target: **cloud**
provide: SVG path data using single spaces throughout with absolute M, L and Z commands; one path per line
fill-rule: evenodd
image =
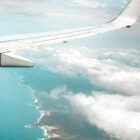
M 50 92 L 50 97 L 56 100 L 64 98 L 68 100 L 74 112 L 80 114 L 86 121 L 100 129 L 105 131 L 109 135 L 114 138 L 125 140 L 140 140 L 140 107 L 140 97 L 139 93 L 140 89 L 140 82 L 139 57 L 139 52 L 134 49 L 126 49 L 128 50 L 120 49 L 108 49 L 98 50 L 85 47 L 80 47 L 78 48 L 73 46 L 72 48 L 57 48 L 49 47 L 44 51 L 39 54 L 45 57 L 46 51 L 48 57 L 45 60 L 39 57 L 34 61 L 41 64 L 44 68 L 53 72 L 58 73 L 64 74 L 71 77 L 76 75 L 81 74 L 88 78 L 92 84 L 98 86 L 103 91 L 99 92 L 95 90 L 88 96 L 84 93 L 75 93 L 71 91 L 65 86 L 54 89 Z M 129 64 L 127 61 L 129 57 Z
M 70 0 L 75 4 L 81 6 L 83 6 L 91 8 L 103 8 L 107 6 L 107 4 L 106 4 L 102 2 L 102 3 L 97 0 Z
M 65 84 L 64 86 L 55 88 L 50 91 L 49 96 L 51 98 L 55 100 L 57 100 L 66 96 L 66 93 L 70 94 L 70 93 L 67 88 Z
M 80 114 L 93 125 L 95 125 L 99 128 L 105 131 L 109 135 L 118 139 L 125 140 L 139 140 L 140 138 L 140 132 L 139 134 L 140 128 L 140 107 L 139 109 L 140 103 L 140 98 L 136 96 L 130 97 L 128 97 L 120 95 L 113 95 L 98 93 L 94 93 L 93 96 L 87 96 L 83 94 L 79 94 L 75 95 L 70 98 L 70 101 L 75 111 Z
M 108 50 L 102 52 L 98 51 L 95 51 L 95 53 L 88 55 L 89 52 L 84 51 L 86 50 L 80 50 L 72 49 L 68 48 L 70 49 L 66 49 L 56 50 L 58 49 L 51 50 L 49 55 L 50 59 L 44 61 L 42 60 L 35 60 L 42 64 L 45 66 L 50 70 L 57 73 L 61 73 L 72 76 L 72 75 L 81 74 L 85 75 L 93 84 L 98 86 L 110 92 L 111 91 L 121 94 L 126 95 L 138 95 L 140 90 L 140 73 L 139 68 L 130 66 L 117 60 L 119 57 L 128 58 L 133 57 L 134 59 L 133 52 L 132 50 L 132 54 L 129 52 L 121 50 L 116 51 L 112 52 Z M 51 64 L 47 61 L 52 61 L 52 63 Z M 102 59 L 97 58 L 100 56 Z M 111 58 L 113 52 L 113 56 L 111 60 Z
M 113 12 L 114 9 L 114 12 L 117 8 L 118 9 L 124 8 L 124 7 L 128 1 L 128 0 L 115 1 L 111 1 L 97 0 L 71 0 L 71 1 L 74 5 L 79 6 L 85 7 L 93 9 L 105 9 Z M 113 7 L 113 10 L 112 9 Z
M 61 99 L 69 101 L 65 103 L 67 103 L 67 107 L 63 107 L 63 105 L 62 104 L 60 109 L 59 107 L 59 111 L 64 110 L 67 112 L 72 113 L 70 112 L 69 111 L 69 107 L 68 102 L 71 106 L 71 110 L 72 110 L 74 114 L 72 115 L 79 115 L 86 121 L 107 133 L 111 137 L 123 140 L 139 140 L 140 138 L 140 132 L 139 134 L 140 128 L 140 100 L 140 96 L 131 96 L 115 95 L 110 93 L 93 91 L 92 94 L 87 96 L 86 93 L 75 93 L 71 91 L 65 85 L 52 89 L 50 92 L 46 94 L 48 100 L 48 98 L 50 98 L 56 101 L 58 107 L 61 102 L 63 100 Z
M 28 1 L 24 0 L 26 1 L 12 0 L 13 1 L 7 0 L 8 1 L 1 0 L 0 11 L 0 12 L 4 12 L 17 14 L 21 14 L 36 15 L 43 14 L 44 8 L 45 8 L 43 2 L 40 2 L 36 0 L 34 1 L 30 0 Z M 41 8 L 42 6 L 42 10 Z
M 0 9 L 0 13 L 3 14 L 10 14 L 17 15 L 35 17 L 44 18 L 54 18 L 52 19 L 59 18 L 60 21 L 60 18 L 67 20 L 68 18 L 69 20 L 74 19 L 79 22 L 78 20 L 82 20 L 81 23 L 87 21 L 88 21 L 89 24 L 96 24 L 99 22 L 106 22 L 106 20 L 109 20 L 113 18 L 116 14 L 117 13 L 113 11 L 118 11 L 120 10 L 120 5 L 125 5 L 123 4 L 125 3 L 118 5 L 116 9 L 116 4 L 111 4 L 107 2 L 100 2 L 97 0 L 91 1 L 93 0 L 71 0 L 62 2 L 56 1 L 58 0 L 53 1 L 35 0 L 28 0 L 23 1 L 19 0 L 1 0 Z M 77 9 L 77 6 L 81 6 L 79 7 Z M 85 7 L 86 7 L 86 9 L 82 9 Z
M 28 0 L 23 1 L 17 0 L 1 0 L 0 11 L 0 13 L 12 14 L 17 15 L 30 16 L 43 17 L 56 18 L 73 19 L 82 19 L 84 16 L 84 19 L 90 20 L 92 16 L 89 12 L 87 14 L 87 11 L 80 11 L 76 8 L 72 8 L 74 9 L 72 11 L 71 8 L 66 2 L 60 3 L 56 1 L 46 1 L 40 0 L 42 1 L 34 0 Z M 82 14 L 83 16 L 80 15 Z
M 64 5 L 60 4 L 58 4 L 52 1 L 53 2 L 40 0 L 28 0 L 23 1 L 17 0 L 1 0 L 0 11 L 0 13 L 12 14 L 17 15 L 29 16 L 44 17 L 54 18 L 58 17 L 65 18 L 72 18 L 72 14 L 73 16 L 73 18 L 77 18 L 80 19 L 81 17 L 77 14 L 74 15 L 73 13 L 73 12 L 70 11 L 68 7 L 67 8 L 64 2 Z

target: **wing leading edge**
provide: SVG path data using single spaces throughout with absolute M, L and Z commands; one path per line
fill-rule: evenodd
M 130 0 L 128 4 L 124 10 L 119 14 L 119 16 L 111 21 L 106 23 L 102 25 L 76 29 L 72 30 L 68 30 L 60 32 L 44 33 L 30 34 L 20 35 L 16 35 L 6 36 L 0 37 L 0 65 L 3 66 L 33 66 L 33 64 L 32 62 L 27 60 L 20 57 L 14 56 L 10 54 L 8 53 L 16 50 L 24 49 L 32 47 L 33 48 L 37 46 L 44 45 L 49 45 L 57 43 L 65 43 L 68 41 L 76 39 L 79 39 L 107 32 L 119 29 L 125 27 L 129 28 L 136 22 L 139 17 L 140 13 L 140 1 L 138 0 Z

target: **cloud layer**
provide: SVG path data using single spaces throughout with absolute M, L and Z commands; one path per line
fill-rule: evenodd
M 90 124 L 95 125 L 100 129 L 105 131 L 109 136 L 117 138 L 123 140 L 140 140 L 140 107 L 140 94 L 139 96 L 140 88 L 140 81 L 139 56 L 140 56 L 138 51 L 133 49 L 126 50 L 120 49 L 106 49 L 100 50 L 92 49 L 85 47 L 78 47 L 66 48 L 62 49 L 50 47 L 46 49 L 47 55 L 49 59 L 40 59 L 36 60 L 45 68 L 53 72 L 58 73 L 64 74 L 68 76 L 74 76 L 78 74 L 81 74 L 88 78 L 92 84 L 103 90 L 99 91 L 92 91 L 91 95 L 86 96 L 86 93 L 74 93 L 70 91 L 64 87 L 55 89 L 51 92 L 51 97 L 57 100 L 62 97 L 67 99 L 71 105 L 72 109 L 79 114 L 85 118 Z M 127 61 L 129 57 L 129 64 Z M 40 53 L 43 55 L 43 52 Z
M 94 94 L 93 92 L 93 96 L 87 96 L 83 94 L 77 94 L 77 95 L 70 98 L 72 106 L 82 115 L 92 124 L 103 130 L 111 136 L 122 140 L 139 140 L 140 138 L 140 132 L 139 134 L 140 128 L 140 107 L 139 109 L 140 103 L 140 98 L 135 96 L 131 97 L 127 97 L 120 95 L 113 95 L 98 93 Z
M 94 84 L 98 86 L 103 88 L 108 91 L 112 91 L 120 94 L 127 95 L 139 95 L 140 87 L 140 73 L 139 68 L 129 66 L 129 65 L 122 63 L 122 64 L 110 58 L 113 52 L 113 58 L 114 57 L 116 59 L 120 57 L 128 58 L 129 57 L 133 57 L 133 50 L 132 53 L 121 50 L 116 51 L 115 49 L 115 52 L 108 50 L 102 52 L 96 51 L 96 54 L 94 53 L 87 56 L 87 51 L 85 54 L 84 51 L 86 50 L 80 51 L 75 49 L 71 49 L 67 50 L 68 49 L 63 49 L 59 50 L 55 49 L 56 50 L 51 50 L 52 58 L 54 61 L 53 63 L 48 65 L 46 61 L 41 63 L 46 63 L 47 68 L 55 72 L 60 72 L 64 74 L 72 75 L 79 74 L 77 73 L 83 74 Z M 99 56 L 102 56 L 102 59 L 98 59 Z
M 108 21 L 108 18 L 112 18 L 112 16 L 116 15 L 116 10 L 118 11 L 120 10 L 120 6 L 119 5 L 116 9 L 116 5 L 105 1 L 100 2 L 97 0 L 70 0 L 66 2 L 66 1 L 61 2 L 57 0 L 51 1 L 51 2 L 47 0 L 46 1 L 42 0 L 28 0 L 23 1 L 17 0 L 1 0 L 0 11 L 1 14 L 12 14 L 17 15 L 43 17 L 56 18 L 56 17 L 60 19 L 60 18 L 67 19 L 76 19 L 93 20 L 93 17 L 95 21 L 95 19 L 102 20 L 107 17 L 107 19 Z M 121 2 L 119 4 L 124 6 L 125 3 Z M 78 5 L 78 9 L 77 7 Z M 113 11 L 112 9 L 113 7 Z
M 107 6 L 107 4 L 106 4 L 102 2 L 102 3 L 97 0 L 71 0 L 72 2 L 80 6 L 82 6 L 92 8 L 103 8 Z

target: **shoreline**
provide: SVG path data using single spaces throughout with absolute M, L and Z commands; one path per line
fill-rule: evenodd
M 59 130 L 59 128 L 55 126 L 50 126 L 42 124 L 42 122 L 43 118 L 47 116 L 48 117 L 52 116 L 51 115 L 51 112 L 49 111 L 42 110 L 40 105 L 39 102 L 39 101 L 35 94 L 36 94 L 36 91 L 31 88 L 30 86 L 25 83 L 23 79 L 24 77 L 20 75 L 16 74 L 18 77 L 19 75 L 19 84 L 23 85 L 24 86 L 28 89 L 33 99 L 33 101 L 32 106 L 36 108 L 34 109 L 38 110 L 36 111 L 39 112 L 39 117 L 36 122 L 28 124 L 27 123 L 24 127 L 28 129 L 32 129 L 32 128 L 36 127 L 42 130 L 43 132 L 43 138 L 39 139 L 40 140 L 54 139 L 57 138 L 55 139 L 61 138 L 61 135 L 58 134 L 53 132 L 53 131 L 58 130 Z
M 32 96 L 34 100 L 32 105 L 34 106 L 39 113 L 40 115 L 36 122 L 29 124 L 28 124 L 23 127 L 28 128 L 30 128 L 31 129 L 35 127 L 36 127 L 40 128 L 43 132 L 43 135 L 44 137 L 38 140 L 54 139 L 57 138 L 57 139 L 62 137 L 58 134 L 53 132 L 53 131 L 58 130 L 59 130 L 59 128 L 55 126 L 50 126 L 42 124 L 42 122 L 43 118 L 47 116 L 48 117 L 52 116 L 51 115 L 51 113 L 52 112 L 39 109 L 42 107 L 39 105 L 39 101 L 37 97 L 35 96 L 35 92 L 30 86 L 26 85 L 28 89 L 29 89 Z

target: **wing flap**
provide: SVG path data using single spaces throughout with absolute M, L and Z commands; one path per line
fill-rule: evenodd
M 12 53 L 1 53 L 0 56 L 0 66 L 5 67 L 33 67 L 34 63 L 33 65 L 33 62 L 27 59 L 20 56 L 16 55 Z

